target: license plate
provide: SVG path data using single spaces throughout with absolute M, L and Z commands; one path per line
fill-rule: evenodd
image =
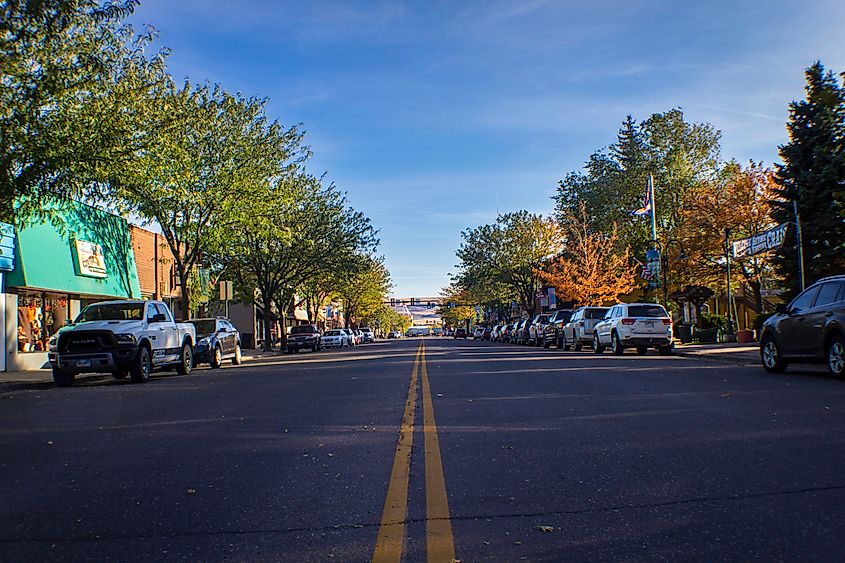
M 76 363 L 76 367 L 81 367 L 79 368 L 86 367 L 91 367 L 91 361 L 89 360 L 77 360 Z
M 645 321 L 645 325 L 649 328 L 653 328 L 655 325 L 654 321 Z

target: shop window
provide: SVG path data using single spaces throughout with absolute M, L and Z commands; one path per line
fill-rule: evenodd
M 48 339 L 63 326 L 68 318 L 68 297 L 53 294 L 30 292 L 25 292 L 18 295 L 18 319 L 17 336 L 19 352 L 41 352 L 46 350 Z

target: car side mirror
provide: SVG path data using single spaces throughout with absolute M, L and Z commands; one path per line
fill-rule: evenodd
M 779 314 L 788 314 L 789 312 L 788 305 L 786 304 L 781 303 L 776 305 L 776 313 Z

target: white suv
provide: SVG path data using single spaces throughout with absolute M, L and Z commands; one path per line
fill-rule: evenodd
M 673 345 L 671 319 L 663 306 L 653 303 L 633 303 L 629 304 L 617 304 L 610 309 L 603 320 L 596 324 L 593 330 L 593 350 L 597 353 L 603 352 L 608 345 L 614 354 L 621 355 L 626 347 L 635 347 L 639 355 L 645 354 L 650 346 L 656 348 L 661 355 L 672 355 Z

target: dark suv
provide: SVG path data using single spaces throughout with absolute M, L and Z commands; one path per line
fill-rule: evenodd
M 322 341 L 321 334 L 315 325 L 301 325 L 292 327 L 287 340 L 287 352 L 294 353 L 303 348 L 308 348 L 315 352 L 322 349 Z
M 550 318 L 543 332 L 543 346 L 547 348 L 553 344 L 559 348 L 563 348 L 563 328 L 570 320 L 574 311 L 567 309 L 563 309 L 555 312 Z
M 776 373 L 784 371 L 790 361 L 801 362 L 826 362 L 831 373 L 838 377 L 845 375 L 845 274 L 820 280 L 801 293 L 787 305 L 779 305 L 776 314 L 765 321 L 761 330 L 760 347 L 761 360 L 766 371 Z

